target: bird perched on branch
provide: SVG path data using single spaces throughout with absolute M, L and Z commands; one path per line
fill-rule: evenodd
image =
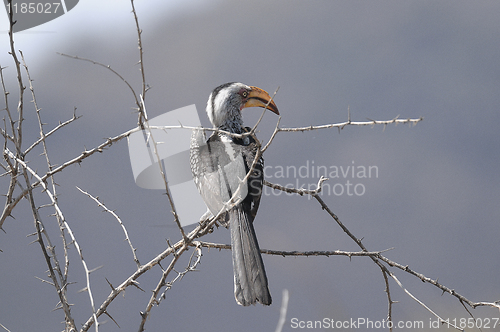
M 208 99 L 206 111 L 212 125 L 222 131 L 215 131 L 207 140 L 202 129 L 194 130 L 191 140 L 190 164 L 195 184 L 208 208 L 207 214 L 201 219 L 219 215 L 218 221 L 223 225 L 230 228 L 234 277 L 234 292 L 237 303 L 244 306 L 259 302 L 265 305 L 270 305 L 272 301 L 268 286 L 267 278 L 253 224 L 259 205 L 262 192 L 264 163 L 260 153 L 258 141 L 250 128 L 244 127 L 241 112 L 244 107 L 263 107 L 279 115 L 277 106 L 267 92 L 259 88 L 245 85 L 241 83 L 226 83 L 214 89 Z

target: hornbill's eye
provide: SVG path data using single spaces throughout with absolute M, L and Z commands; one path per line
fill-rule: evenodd
M 248 91 L 243 91 L 241 94 L 243 98 L 247 98 L 248 96 Z

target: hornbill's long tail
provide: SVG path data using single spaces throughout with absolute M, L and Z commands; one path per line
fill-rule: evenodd
M 234 276 L 235 298 L 238 303 L 245 306 L 259 302 L 265 305 L 270 305 L 272 301 L 268 286 L 267 277 L 253 225 L 253 218 L 242 204 L 229 211 L 231 239 Z

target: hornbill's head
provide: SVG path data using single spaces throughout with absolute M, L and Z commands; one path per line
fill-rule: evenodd
M 266 108 L 279 115 L 279 113 L 276 105 L 267 92 L 257 87 L 250 86 L 240 83 L 233 82 L 221 85 L 213 90 L 209 97 L 206 110 L 209 118 L 214 127 L 236 133 L 241 133 L 241 129 L 243 125 L 241 113 L 242 109 L 248 107 L 259 107 Z

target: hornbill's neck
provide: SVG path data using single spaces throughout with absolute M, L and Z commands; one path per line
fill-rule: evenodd
M 228 105 L 224 110 L 225 114 L 224 115 L 224 121 L 216 126 L 216 128 L 222 130 L 227 131 L 231 133 L 240 134 L 243 132 L 243 121 L 241 113 L 239 109 L 233 105 Z

